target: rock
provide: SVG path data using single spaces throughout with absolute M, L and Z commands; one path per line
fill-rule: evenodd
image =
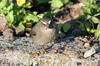
M 3 30 L 3 35 L 5 39 L 9 41 L 13 41 L 14 40 L 14 36 L 13 35 L 14 31 L 11 29 L 10 28 L 6 29 L 4 32 Z
M 32 37 L 28 37 L 24 36 L 26 37 L 15 36 L 16 40 L 12 42 L 5 41 L 3 36 L 0 36 L 0 66 L 27 66 L 25 65 L 30 66 L 49 66 L 47 65 L 52 66 L 100 66 L 100 45 L 99 45 L 100 43 L 95 43 L 94 45 L 98 47 L 96 47 L 92 46 L 92 50 L 91 51 L 91 47 L 87 48 L 82 47 L 84 46 L 83 44 L 84 42 L 80 40 L 84 38 L 85 37 L 81 36 L 77 37 L 77 38 L 71 35 L 67 36 L 69 37 L 66 36 L 66 37 L 62 39 L 58 39 L 62 41 L 61 42 L 51 43 L 52 46 L 50 46 L 50 44 L 45 48 L 43 48 L 43 46 L 36 45 L 32 39 Z M 84 58 L 84 54 L 85 56 L 87 58 Z M 92 55 L 93 55 L 92 57 L 88 57 Z M 57 41 L 59 40 L 54 40 Z M 88 55 L 85 55 L 86 54 Z
M 6 49 L 5 52 L 7 53 L 11 53 L 14 52 L 10 49 Z
M 30 54 L 30 58 L 34 58 L 40 54 L 37 53 L 32 53 L 34 54 Z
M 85 49 L 86 48 L 89 48 L 90 46 L 90 42 L 89 44 L 88 42 L 84 44 Z
M 97 58 L 100 58 L 100 55 L 98 54 L 93 55 Z
M 24 54 L 20 51 L 14 51 L 14 52 L 2 54 L 0 54 L 0 60 L 7 62 L 10 62 L 10 65 L 15 64 L 13 66 L 15 65 L 20 66 L 16 64 L 20 63 L 18 64 L 22 63 L 21 64 L 23 63 L 24 65 L 29 63 L 29 59 L 30 55 L 29 54 L 25 54 L 24 52 Z M 2 65 L 4 64 L 0 65 L 1 66 L 10 66 L 8 65 Z M 20 62 L 19 60 L 20 58 Z M 23 66 L 23 65 L 22 64 L 22 66 Z
M 28 37 L 32 35 L 30 33 L 26 33 L 24 34 Z
M 66 56 L 71 57 L 75 57 L 76 56 L 76 52 L 74 51 L 65 51 L 62 53 Z
M 2 31 L 6 29 L 7 28 L 9 27 L 6 25 L 6 20 L 5 16 L 0 16 L 0 31 Z
M 87 42 L 88 41 L 87 38 L 80 39 L 84 42 Z
M 16 35 L 22 36 L 23 34 L 24 36 L 24 30 L 15 28 Z
M 86 58 L 96 53 L 95 49 L 93 48 L 91 48 L 91 49 L 85 52 L 84 54 L 84 58 Z

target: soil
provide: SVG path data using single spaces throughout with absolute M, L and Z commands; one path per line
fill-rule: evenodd
M 73 63 L 77 65 L 75 66 L 78 66 L 78 62 L 80 66 L 81 65 L 87 66 L 88 65 L 90 66 L 90 64 L 94 63 L 96 64 L 92 66 L 99 66 L 100 58 L 100 45 L 99 41 L 95 38 L 89 36 L 81 37 L 83 36 L 77 37 L 76 37 L 72 35 L 67 35 L 69 36 L 65 36 L 65 38 L 55 40 L 53 43 L 50 43 L 46 46 L 38 46 L 34 44 L 34 41 L 32 41 L 32 37 L 18 37 L 14 38 L 17 40 L 11 42 L 10 40 L 10 42 L 5 40 L 3 36 L 0 36 L 0 66 L 9 66 L 7 65 L 14 66 L 14 65 L 18 66 L 23 65 L 21 66 L 29 65 L 38 66 L 36 65 L 40 66 L 44 66 L 44 65 L 48 66 L 48 65 L 52 66 L 53 64 L 55 65 L 57 64 L 58 66 L 62 65 L 63 66 L 73 66 Z M 92 47 L 95 51 L 95 53 L 92 52 L 92 54 L 89 52 L 88 51 L 89 56 L 84 56 L 84 53 L 85 55 L 87 51 L 91 50 Z M 85 46 L 86 42 L 88 44 L 90 44 Z M 93 38 L 92 40 L 90 39 Z M 85 65 L 83 64 L 86 63 Z M 72 60 L 73 58 L 73 62 Z M 89 41 L 91 42 L 88 42 Z

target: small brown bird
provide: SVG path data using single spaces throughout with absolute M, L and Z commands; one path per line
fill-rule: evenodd
M 44 18 L 39 22 L 32 28 L 32 31 L 31 31 L 32 36 L 34 36 L 33 39 L 34 40 L 34 43 L 38 44 L 38 45 L 45 45 L 55 40 L 58 34 L 58 29 L 57 26 L 54 21 L 51 18 Z M 34 35 L 35 35 L 35 36 Z

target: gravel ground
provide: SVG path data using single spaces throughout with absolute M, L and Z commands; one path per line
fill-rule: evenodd
M 86 36 L 88 37 L 82 37 L 66 36 L 65 38 L 56 40 L 54 42 L 50 43 L 46 46 L 39 46 L 34 44 L 34 42 L 31 37 L 16 37 L 16 40 L 14 41 L 9 41 L 5 40 L 3 36 L 0 36 L 0 66 L 27 66 L 25 65 L 30 66 L 30 65 L 35 66 L 88 66 L 86 65 L 91 66 L 100 66 L 100 44 L 97 39 L 90 40 L 92 41 L 88 43 L 88 42 L 90 39 L 90 37 Z

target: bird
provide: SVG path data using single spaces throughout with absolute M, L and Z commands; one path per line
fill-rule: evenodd
M 38 45 L 47 45 L 49 43 L 54 41 L 57 37 L 59 31 L 57 25 L 55 23 L 52 18 L 47 17 L 43 18 L 41 21 L 40 19 L 40 23 L 39 21 L 34 27 L 33 26 L 31 30 L 31 34 L 33 38 L 34 43 Z

